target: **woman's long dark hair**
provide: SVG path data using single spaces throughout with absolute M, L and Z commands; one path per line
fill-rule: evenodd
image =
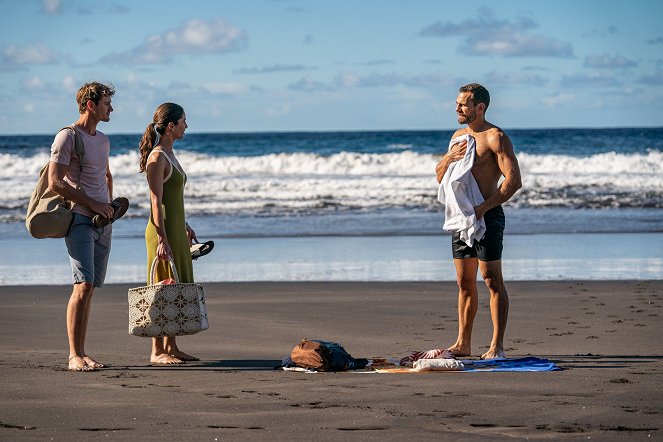
M 153 122 L 148 125 L 143 135 L 139 145 L 140 165 L 140 172 L 145 172 L 147 160 L 155 145 L 157 140 L 157 133 L 161 136 L 170 122 L 177 124 L 184 114 L 184 110 L 180 105 L 173 103 L 162 103 L 155 111 L 153 118 Z

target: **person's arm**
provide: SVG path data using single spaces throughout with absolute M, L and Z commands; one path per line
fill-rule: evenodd
M 109 191 L 109 195 L 111 202 L 113 199 L 113 180 L 109 165 L 107 163 L 106 179 Z
M 50 161 L 48 169 L 48 173 L 49 189 L 60 195 L 65 199 L 87 207 L 94 212 L 109 218 L 113 216 L 113 207 L 108 203 L 95 200 L 86 195 L 82 190 L 72 186 L 66 182 L 64 178 L 69 165 Z
M 475 212 L 478 219 L 482 218 L 487 211 L 509 200 L 522 186 L 521 175 L 518 162 L 514 152 L 512 144 L 508 136 L 501 131 L 496 133 L 494 140 L 489 140 L 488 145 L 495 155 L 498 166 L 505 178 L 495 192 L 491 195 L 481 204 L 475 207 Z
M 150 194 L 150 201 L 152 213 L 152 219 L 158 238 L 158 244 L 156 253 L 159 260 L 166 260 L 172 255 L 172 251 L 168 242 L 164 221 L 165 217 L 163 211 L 162 201 L 163 193 L 163 181 L 167 165 L 167 160 L 158 153 L 153 161 L 148 161 L 146 168 L 146 173 Z

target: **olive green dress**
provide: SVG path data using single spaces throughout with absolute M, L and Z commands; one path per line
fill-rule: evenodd
M 192 260 L 190 252 L 189 241 L 186 233 L 184 209 L 184 187 L 187 178 L 185 173 L 176 167 L 166 153 L 157 149 L 152 152 L 159 152 L 164 155 L 170 164 L 170 173 L 163 184 L 162 205 L 167 239 L 173 254 L 173 258 L 180 282 L 194 283 Z M 154 214 L 150 208 L 150 218 L 146 228 L 145 235 L 147 254 L 147 280 L 149 285 L 151 264 L 156 256 L 158 238 L 153 221 Z M 173 277 L 170 267 L 166 261 L 159 261 L 158 264 L 154 283 L 169 278 Z

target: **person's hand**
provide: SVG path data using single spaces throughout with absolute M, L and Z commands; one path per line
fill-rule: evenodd
M 454 144 L 446 155 L 450 159 L 450 163 L 461 160 L 465 155 L 467 147 L 467 139 L 462 141 Z
M 488 210 L 483 209 L 481 205 L 477 206 L 474 207 L 474 208 L 476 219 L 477 221 L 481 219 L 486 214 L 484 213 Z
M 159 237 L 156 253 L 159 260 L 163 260 L 165 261 L 172 257 L 172 251 L 168 243 L 161 237 Z
M 186 223 L 185 227 L 187 235 L 189 242 L 189 246 L 191 246 L 195 240 L 196 243 L 197 242 L 198 242 L 195 231 L 187 224 Z
M 106 203 L 98 201 L 93 201 L 89 207 L 92 211 L 103 216 L 107 218 L 112 218 L 114 213 L 114 208 L 110 203 Z
M 437 182 L 440 183 L 450 164 L 457 161 L 461 160 L 464 156 L 467 148 L 467 140 L 462 141 L 454 144 L 450 149 L 442 158 L 436 166 L 436 174 Z

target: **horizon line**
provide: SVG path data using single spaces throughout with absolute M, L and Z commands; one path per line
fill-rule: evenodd
M 318 130 L 312 129 L 270 130 L 246 131 L 242 130 L 232 131 L 192 131 L 186 133 L 193 135 L 228 134 L 228 135 L 243 134 L 300 134 L 323 133 L 367 133 L 390 132 L 453 132 L 460 128 L 443 129 L 445 128 L 436 128 L 434 129 L 330 129 Z M 635 129 L 663 129 L 663 126 L 610 126 L 600 127 L 596 126 L 592 127 L 586 126 L 561 126 L 557 127 L 519 127 L 503 128 L 504 131 L 541 130 L 612 130 Z M 52 136 L 52 133 L 0 133 L 0 136 Z M 117 136 L 122 135 L 141 135 L 143 132 L 123 132 L 125 131 L 114 132 L 100 131 L 105 134 Z

